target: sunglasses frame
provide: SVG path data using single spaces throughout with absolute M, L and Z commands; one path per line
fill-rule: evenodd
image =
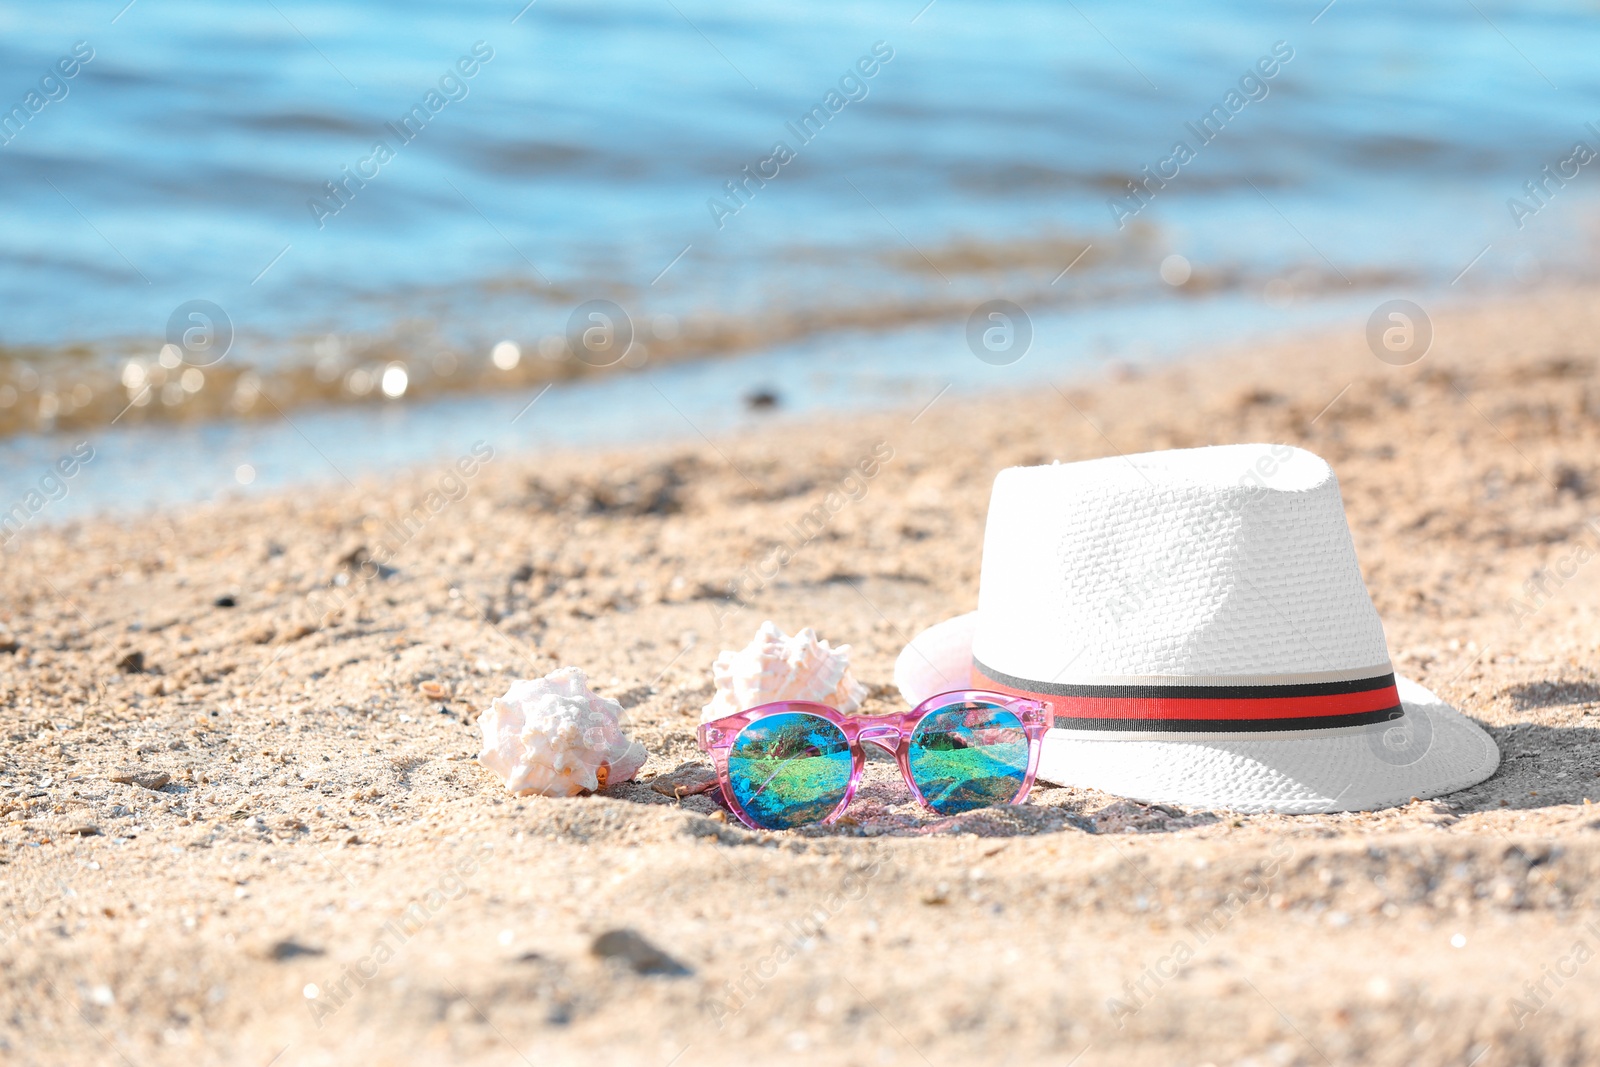
M 850 781 L 838 806 L 816 824 L 832 824 L 840 818 L 855 796 L 866 761 L 864 744 L 870 743 L 895 757 L 906 785 L 920 806 L 934 811 L 913 778 L 909 764 L 911 738 L 925 716 L 957 704 L 975 702 L 996 705 L 1013 713 L 1021 723 L 1029 742 L 1028 766 L 1020 790 L 1008 804 L 1024 804 L 1033 786 L 1045 734 L 1053 724 L 1054 714 L 1050 703 L 981 689 L 950 690 L 930 697 L 908 712 L 872 716 L 843 713 L 832 707 L 815 702 L 786 700 L 767 703 L 700 725 L 696 734 L 699 747 L 712 757 L 724 803 L 746 826 L 757 831 L 769 829 L 754 822 L 735 798 L 728 768 L 729 752 L 743 729 L 755 722 L 779 714 L 799 713 L 815 715 L 836 725 L 848 740 L 852 761 Z

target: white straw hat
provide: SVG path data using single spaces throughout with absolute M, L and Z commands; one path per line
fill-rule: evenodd
M 1375 809 L 1462 789 L 1486 779 L 1498 767 L 1499 751 L 1485 731 L 1418 684 L 1393 675 L 1382 626 L 1362 580 L 1335 475 L 1321 457 L 1287 445 L 1232 445 L 1003 470 L 995 481 L 986 530 L 977 612 L 948 620 L 920 633 L 898 656 L 894 680 L 911 705 L 941 691 L 971 686 L 1036 696 L 1054 704 L 1056 725 L 1044 742 L 1039 778 L 1153 802 L 1291 813 Z

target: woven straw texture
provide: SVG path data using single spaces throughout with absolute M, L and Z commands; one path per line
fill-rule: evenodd
M 1381 674 L 1389 663 L 1381 624 L 1362 581 L 1335 476 L 1322 458 L 1289 446 L 1235 445 L 1004 470 L 996 479 L 986 529 L 975 653 L 980 661 L 1007 674 L 1040 680 L 1089 683 L 1115 677 L 1299 674 L 1371 667 Z

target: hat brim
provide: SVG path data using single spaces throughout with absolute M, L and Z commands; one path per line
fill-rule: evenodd
M 1046 782 L 1094 789 L 1140 801 L 1251 812 L 1302 814 L 1379 809 L 1447 794 L 1477 784 L 1495 773 L 1500 757 L 1496 744 L 1482 728 L 1416 682 L 1398 676 L 1396 682 L 1405 715 L 1398 720 L 1357 727 L 1272 734 L 1119 734 L 1051 729 L 1046 736 L 1037 776 Z M 949 619 L 918 634 L 899 656 L 895 670 L 895 683 L 912 707 L 936 693 L 970 686 L 976 612 Z

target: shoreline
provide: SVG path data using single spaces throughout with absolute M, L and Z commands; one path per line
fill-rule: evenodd
M 118 487 L 159 479 L 169 483 L 160 493 L 128 498 L 124 489 L 86 486 L 63 505 L 53 499 L 39 519 L 56 528 L 70 521 L 137 519 L 223 497 L 229 506 L 277 493 L 319 492 L 350 482 L 375 487 L 398 476 L 421 475 L 467 443 L 486 421 L 516 423 L 538 402 L 537 413 L 506 441 L 521 462 L 557 462 L 684 445 L 707 438 L 737 440 L 752 434 L 793 433 L 798 425 L 833 424 L 921 407 L 946 382 L 953 396 L 999 403 L 1050 385 L 1076 389 L 1181 365 L 1226 364 L 1250 349 L 1286 349 L 1325 341 L 1355 327 L 1345 311 L 1336 323 L 1332 303 L 1306 308 L 1304 322 L 1260 327 L 1243 340 L 1221 335 L 1227 309 L 1202 302 L 1204 339 L 1195 353 L 1183 354 L 1180 333 L 1198 320 L 1185 317 L 1181 297 L 1169 328 L 1154 327 L 1161 340 L 1139 354 L 1104 354 L 1078 360 L 1072 338 L 1057 339 L 1048 353 L 1037 342 L 1021 366 L 989 367 L 986 374 L 970 374 L 979 365 L 964 353 L 916 375 L 893 363 L 868 404 L 859 403 L 865 381 L 843 366 L 821 371 L 833 383 L 817 393 L 809 386 L 794 394 L 776 384 L 813 366 L 803 353 L 734 359 L 716 357 L 667 363 L 645 372 L 602 372 L 510 396 L 482 392 L 385 406 L 313 406 L 286 418 L 102 428 L 0 439 L 0 451 L 12 464 L 44 472 L 63 452 L 85 443 L 98 447 Z M 587 414 L 597 406 L 621 406 L 629 432 L 597 437 Z M 1489 298 L 1488 307 L 1516 307 L 1529 297 L 1501 290 Z M 0 491 L 19 499 L 35 486 L 21 478 L 0 483 Z M 1460 297 L 1443 311 L 1449 315 L 1476 306 L 1472 298 Z M 167 469 L 180 469 L 189 489 L 172 490 Z M 776 401 L 775 409 L 756 409 L 748 399 L 762 393 Z M 1589 291 L 1569 282 L 1554 290 L 1557 297 Z M 249 482 L 236 482 L 235 460 L 249 468 Z M 1081 327 L 1081 343 L 1101 329 Z M 543 395 L 553 385 L 567 392 Z
M 1560 977 L 1600 906 L 1596 760 L 1600 680 L 1600 290 L 1577 288 L 1434 313 L 1433 349 L 1412 367 L 1379 363 L 1358 333 L 1325 334 L 1015 394 L 767 426 L 745 434 L 557 455 L 493 455 L 467 476 L 451 460 L 383 479 L 33 530 L 0 560 L 0 718 L 11 743 L 0 773 L 5 1047 L 41 1059 L 144 1061 L 176 1049 L 196 1061 L 496 1063 L 536 1049 L 549 1063 L 592 1062 L 597 1049 L 650 1062 L 965 1062 L 1200 1063 L 1254 1055 L 1294 1063 L 1484 1063 L 1593 1058 L 1593 984 Z M 990 481 L 1003 466 L 1251 440 L 1293 443 L 1325 457 L 1339 475 L 1357 552 L 1397 668 L 1485 725 L 1502 750 L 1497 775 L 1462 793 L 1379 812 L 1305 817 L 1168 809 L 1072 788 L 1042 788 L 1026 806 L 941 819 L 912 807 L 886 765 L 872 765 L 848 824 L 777 835 L 744 832 L 703 796 L 672 801 L 647 783 L 697 757 L 691 738 L 718 650 L 743 645 L 763 619 L 849 645 L 872 712 L 896 708 L 891 663 L 911 633 L 972 606 Z M 652 753 L 638 781 L 574 800 L 510 799 L 476 762 L 474 715 L 512 679 L 580 665 Z M 633 928 L 690 972 L 667 977 L 594 955 L 600 936 Z M 169 776 L 160 791 L 110 779 L 126 766 Z M 882 446 L 892 451 L 871 478 L 849 479 Z

